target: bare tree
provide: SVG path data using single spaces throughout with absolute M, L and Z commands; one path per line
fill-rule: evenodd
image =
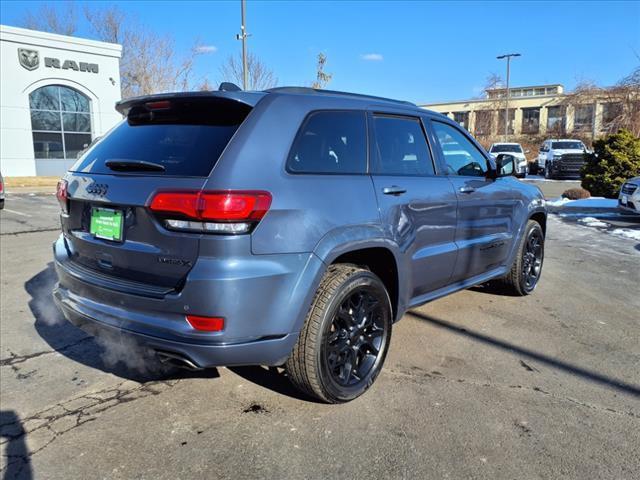
M 28 10 L 23 17 L 21 23 L 25 28 L 53 33 L 64 35 L 73 35 L 77 30 L 77 13 L 75 3 L 68 1 L 56 9 L 53 4 L 43 4 L 35 11 Z
M 327 56 L 322 52 L 318 54 L 317 60 L 316 75 L 316 80 L 312 84 L 312 88 L 319 89 L 323 89 L 331 80 L 334 74 L 326 73 L 324 70 L 325 65 L 327 60 Z
M 199 52 L 197 44 L 183 56 L 176 53 L 174 40 L 171 36 L 158 34 L 128 19 L 123 11 L 114 5 L 100 10 L 86 6 L 84 12 L 87 20 L 100 40 L 121 44 L 123 49 L 120 67 L 122 96 L 127 97 L 162 92 L 189 89 L 191 85 L 191 77 L 195 59 Z
M 214 85 L 210 82 L 208 78 L 205 77 L 202 81 L 196 88 L 197 90 L 202 91 L 211 91 L 215 89 Z
M 248 87 L 249 90 L 263 90 L 277 86 L 278 81 L 273 72 L 253 53 L 249 52 L 247 55 Z M 240 85 L 243 83 L 243 71 L 242 56 L 239 54 L 235 56 L 230 54 L 220 68 L 220 73 L 223 81 L 230 82 Z
M 494 125 L 496 118 L 495 112 L 500 110 L 503 103 L 498 94 L 494 91 L 504 88 L 504 82 L 501 76 L 492 72 L 487 76 L 481 97 L 490 101 L 483 103 L 483 107 L 475 111 L 475 121 L 474 134 L 479 137 L 484 142 L 492 143 L 497 137 L 493 136 Z
M 613 133 L 622 128 L 628 129 L 636 136 L 640 136 L 640 67 L 636 67 L 630 74 L 611 87 L 601 87 L 591 81 L 581 81 L 572 92 L 564 97 L 562 104 L 564 108 L 571 105 L 575 108 L 591 105 L 595 107 L 596 103 L 602 104 L 602 127 L 604 131 Z
M 505 83 L 502 77 L 494 72 L 491 72 L 487 77 L 485 83 L 485 87 L 484 85 L 483 92 L 484 96 L 488 98 L 491 91 L 499 89 L 504 88 Z
M 199 49 L 197 43 L 186 53 L 180 54 L 176 51 L 174 39 L 170 36 L 157 34 L 130 18 L 116 6 L 98 7 L 89 4 L 84 6 L 84 15 L 91 29 L 91 36 L 102 41 L 120 44 L 123 48 L 120 64 L 121 90 L 123 97 L 127 97 L 162 92 L 188 89 L 193 87 L 192 77 L 195 58 L 205 50 Z M 55 8 L 53 4 L 42 4 L 36 11 L 27 13 L 23 21 L 25 27 L 69 35 L 76 33 L 76 10 L 73 2 L 68 2 L 63 9 Z

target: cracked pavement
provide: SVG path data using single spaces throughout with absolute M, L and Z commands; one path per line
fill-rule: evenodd
M 640 467 L 640 300 L 638 293 L 640 256 L 638 243 L 551 218 L 542 283 L 534 295 L 524 298 L 501 296 L 486 288 L 474 288 L 434 302 L 410 312 L 395 326 L 389 356 L 377 383 L 362 398 L 342 406 L 320 405 L 297 395 L 280 370 L 254 367 L 185 372 L 148 365 L 146 370 L 132 370 L 105 353 L 105 346 L 59 318 L 48 297 L 55 280 L 50 265 L 54 230 L 0 235 L 1 274 L 0 367 L 0 474 L 5 478 L 155 478 L 434 478 L 636 478 Z M 43 208 L 34 216 L 51 214 Z M 44 218 L 38 225 L 54 222 Z

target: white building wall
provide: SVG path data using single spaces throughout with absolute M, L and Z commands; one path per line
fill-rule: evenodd
M 76 159 L 35 159 L 33 144 L 29 103 L 29 94 L 38 88 L 48 85 L 61 85 L 71 87 L 83 93 L 91 100 L 92 138 L 103 135 L 122 118 L 114 109 L 114 104 L 121 99 L 119 64 L 122 46 L 113 44 L 0 25 L 0 170 L 4 176 L 61 175 L 74 163 Z M 82 62 L 98 65 L 98 73 L 44 66 L 46 57 L 58 59 L 61 64 L 66 60 L 73 60 L 78 66 Z M 29 71 L 19 63 L 18 48 L 38 51 L 38 68 Z

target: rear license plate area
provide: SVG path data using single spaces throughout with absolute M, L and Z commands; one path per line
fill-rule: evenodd
M 96 238 L 112 241 L 122 242 L 123 236 L 124 213 L 122 210 L 98 207 L 92 207 L 91 212 L 90 229 L 90 233 Z

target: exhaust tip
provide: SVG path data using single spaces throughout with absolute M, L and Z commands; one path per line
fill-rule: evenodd
M 197 366 L 193 361 L 182 355 L 177 353 L 162 351 L 156 351 L 156 354 L 161 363 L 172 366 L 185 369 L 194 371 L 198 370 L 202 370 L 202 368 Z

